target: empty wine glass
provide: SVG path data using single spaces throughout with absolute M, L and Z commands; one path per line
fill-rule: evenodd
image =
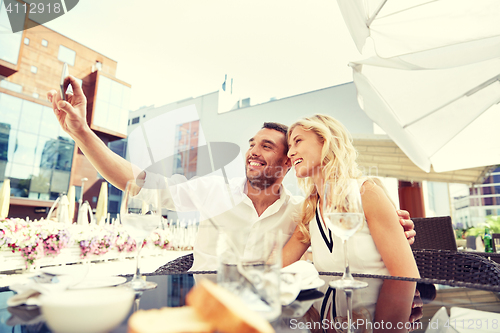
M 363 226 L 364 220 L 364 213 L 361 200 L 360 189 L 357 180 L 350 179 L 345 182 L 329 181 L 325 183 L 325 190 L 323 198 L 323 219 L 330 230 L 338 237 L 342 239 L 344 252 L 345 268 L 342 279 L 331 281 L 329 286 L 339 289 L 356 289 L 363 288 L 369 285 L 365 282 L 354 280 L 350 272 L 348 258 L 347 240 L 359 230 Z
M 129 181 L 126 186 L 124 199 L 122 203 L 120 216 L 123 227 L 127 230 L 128 234 L 136 241 L 137 251 L 136 271 L 132 280 L 126 285 L 137 291 L 145 290 L 155 288 L 157 284 L 143 279 L 140 270 L 140 254 L 144 241 L 155 229 L 159 227 L 161 219 L 161 208 L 159 204 L 158 188 L 142 188 L 137 185 L 135 181 Z

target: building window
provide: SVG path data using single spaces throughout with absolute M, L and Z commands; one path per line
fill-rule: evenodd
M 136 117 L 132 119 L 132 124 L 136 124 L 139 123 L 140 119 L 140 117 Z
M 59 60 L 68 64 L 69 65 L 74 66 L 76 56 L 76 52 L 62 45 L 60 45 L 59 49 L 58 58 Z
M 30 38 L 24 38 L 24 43 L 25 45 L 29 45 L 30 40 L 28 39 Z
M 35 74 L 37 73 L 37 67 L 35 66 L 31 66 L 31 72 Z
M 42 46 L 47 47 L 48 45 L 48 41 L 44 39 L 42 39 L 42 43 L 41 41 Z
M 51 108 L 6 94 L 0 93 L 0 177 L 7 177 L 11 179 L 11 196 L 18 197 L 25 197 L 38 200 L 55 200 L 61 192 L 68 191 L 74 148 L 74 143 L 71 139 L 58 136 L 59 126 Z
M 486 214 L 487 216 L 492 215 L 492 210 L 491 209 L 487 209 L 486 212 Z
M 127 122 L 129 118 L 130 87 L 127 86 L 108 78 L 103 75 L 98 75 L 97 96 L 95 103 L 93 122 L 94 125 L 99 126 L 105 129 L 126 135 L 127 133 Z

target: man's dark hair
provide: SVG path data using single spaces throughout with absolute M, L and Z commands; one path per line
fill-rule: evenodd
M 278 131 L 284 134 L 284 142 L 285 152 L 284 150 L 285 155 L 286 155 L 288 151 L 287 134 L 288 130 L 288 126 L 284 125 L 280 123 L 272 122 L 265 122 L 262 127 L 262 129 L 270 129 Z
M 270 129 L 278 131 L 284 134 L 286 138 L 287 135 L 288 127 L 288 126 L 279 123 L 271 122 L 265 122 L 263 125 L 262 129 Z

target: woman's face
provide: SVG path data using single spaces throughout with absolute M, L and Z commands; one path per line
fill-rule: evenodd
M 321 156 L 322 144 L 319 140 L 319 137 L 312 131 L 305 131 L 302 126 L 298 126 L 293 129 L 288 143 L 289 145 L 288 157 L 290 158 L 292 167 L 295 169 L 296 175 L 299 178 L 321 176 Z

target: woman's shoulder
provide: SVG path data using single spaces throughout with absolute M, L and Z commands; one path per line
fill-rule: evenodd
M 375 178 L 364 177 L 358 179 L 358 186 L 359 184 L 361 194 L 364 194 L 364 192 L 371 190 L 377 187 L 381 187 L 382 185 L 381 181 L 380 180 Z
M 379 201 L 388 195 L 384 189 L 383 184 L 379 184 L 380 180 L 373 178 L 367 178 L 360 186 L 360 193 L 362 197 L 364 203 L 363 204 L 364 206 L 366 201 L 376 202 Z

